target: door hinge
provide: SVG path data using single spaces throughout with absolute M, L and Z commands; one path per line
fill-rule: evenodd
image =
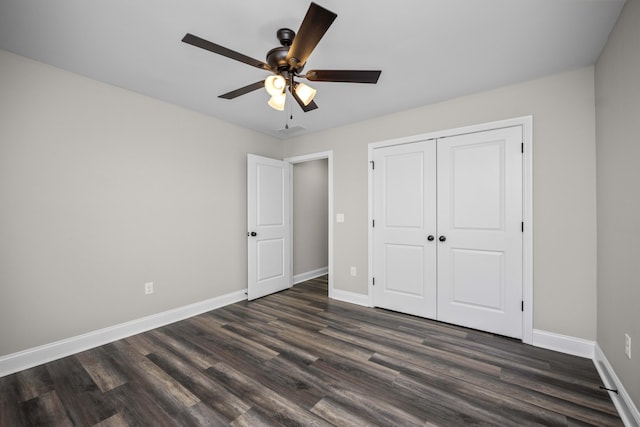
M 370 161 L 370 163 L 373 171 L 375 168 L 375 163 L 374 161 Z
M 372 227 L 375 228 L 375 220 L 372 220 Z
M 521 153 L 524 153 L 524 143 L 521 143 Z
M 524 222 L 521 222 L 521 231 L 524 232 Z
M 372 285 L 375 286 L 375 277 L 373 277 L 372 280 Z
M 521 301 L 521 311 L 524 312 L 524 301 Z

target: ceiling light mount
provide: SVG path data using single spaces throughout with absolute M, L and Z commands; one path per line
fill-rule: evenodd
M 282 28 L 277 31 L 276 35 L 282 46 L 291 46 L 295 36 L 295 32 L 293 30 L 286 28 Z

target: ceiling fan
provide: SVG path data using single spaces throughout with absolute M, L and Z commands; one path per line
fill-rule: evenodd
M 305 84 L 294 80 L 298 78 L 304 78 L 310 81 L 327 82 L 365 83 L 376 84 L 381 73 L 381 70 L 311 70 L 301 74 L 308 58 L 337 16 L 338 15 L 312 2 L 299 28 L 297 36 L 293 30 L 286 28 L 282 28 L 277 31 L 277 37 L 280 42 L 281 46 L 271 49 L 266 56 L 266 63 L 242 54 L 189 33 L 184 36 L 183 42 L 273 73 L 265 79 L 218 96 L 225 99 L 232 99 L 264 87 L 271 96 L 268 104 L 273 108 L 280 111 L 284 110 L 287 88 L 303 111 L 307 112 L 319 108 L 313 100 L 316 90 Z

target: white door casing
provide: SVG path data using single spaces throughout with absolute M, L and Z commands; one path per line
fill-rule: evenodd
M 523 266 L 522 223 L 523 213 L 522 190 L 522 130 L 520 126 L 444 138 L 438 141 L 437 158 L 438 206 L 438 320 L 517 338 L 522 338 L 522 302 Z
M 328 295 L 330 299 L 335 298 L 333 283 L 334 276 L 333 271 L 333 198 L 333 151 L 332 150 L 320 152 L 286 158 L 284 160 L 290 164 L 290 175 L 292 178 L 290 181 L 290 200 L 293 200 L 293 177 L 292 168 L 294 164 L 310 161 L 323 159 L 327 159 L 328 176 L 328 180 L 327 184 L 328 188 Z M 291 205 L 290 214 L 291 224 L 290 231 L 293 236 L 293 223 L 295 219 L 293 215 L 293 210 Z M 293 270 L 291 273 L 293 282 Z M 290 263 L 293 264 L 292 258 Z M 293 248 L 290 252 L 293 253 Z
M 376 258 L 373 268 L 376 281 L 374 288 L 374 300 L 376 306 L 419 316 L 436 318 L 436 244 L 433 239 L 436 232 L 436 191 L 435 180 L 427 177 L 435 176 L 436 146 L 435 141 L 423 141 L 410 144 L 387 147 L 375 150 L 374 163 L 378 167 L 374 177 L 374 185 L 376 189 L 374 200 L 375 231 L 374 236 L 374 251 Z M 427 239 L 430 234 L 433 240 Z
M 247 159 L 247 190 L 248 198 L 247 202 L 248 224 L 248 299 L 252 300 L 291 287 L 290 218 L 290 209 L 289 162 L 248 154 Z

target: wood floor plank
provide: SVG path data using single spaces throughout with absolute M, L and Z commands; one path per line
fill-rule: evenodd
M 94 425 L 93 427 L 121 427 L 129 425 L 121 414 L 117 413 L 116 414 Z
M 249 410 L 252 407 L 240 397 L 223 385 L 215 381 L 203 371 L 196 366 L 191 365 L 188 360 L 177 357 L 167 352 L 160 352 L 148 356 L 153 362 L 197 397 L 203 403 L 207 405 L 210 409 L 223 416 L 227 421 L 231 421 Z
M 26 416 L 22 408 L 21 403 L 26 400 L 21 398 L 20 387 L 19 373 L 10 375 L 4 377 L 0 377 L 0 426 L 20 426 L 27 425 Z M 34 395 L 31 399 L 36 398 Z
M 56 399 L 60 399 L 61 404 L 69 418 L 74 425 L 92 425 L 113 415 L 116 411 L 110 403 L 102 401 L 101 397 L 102 393 L 94 381 L 74 355 L 57 360 L 47 364 L 46 367 L 52 379 Z
M 312 333 L 304 329 L 300 328 L 278 321 L 270 323 L 280 327 L 278 334 L 280 338 L 290 343 L 297 345 L 318 356 L 329 355 L 337 352 L 342 355 L 356 360 L 365 361 L 369 359 L 374 352 L 359 345 L 355 345 L 325 334 L 318 333 L 319 332 Z M 326 331 L 326 328 L 321 330 Z
M 304 350 L 295 345 L 293 345 L 267 333 L 263 333 L 264 329 L 261 324 L 249 323 L 245 325 L 241 324 L 230 324 L 225 326 L 225 328 L 249 338 L 269 348 L 290 360 L 298 360 L 302 363 L 311 363 L 319 358 L 317 356 Z
M 18 427 L 71 425 L 104 427 L 146 425 L 161 426 L 305 426 L 309 425 L 364 426 L 460 426 L 465 425 L 515 426 L 530 425 L 561 426 L 622 426 L 608 393 L 598 389 L 602 382 L 591 360 L 533 347 L 509 338 L 380 309 L 359 306 L 328 299 L 326 275 L 254 301 L 244 301 L 27 370 L 0 378 L 0 426 Z
M 41 365 L 28 370 L 22 371 L 17 373 L 19 400 L 24 401 L 28 400 L 50 391 L 54 390 L 53 382 L 49 373 L 45 366 Z
M 289 309 L 285 310 L 278 306 L 278 304 L 270 303 L 269 300 L 261 299 L 263 300 L 253 301 L 248 307 L 248 309 L 262 312 L 268 314 L 277 315 L 277 321 L 293 325 L 299 328 L 303 328 L 311 331 L 315 331 L 327 326 L 326 323 L 318 320 L 314 320 L 312 316 L 306 315 L 304 311 L 294 310 Z
M 69 418 L 65 409 L 56 391 L 49 391 L 21 404 L 27 417 L 26 425 L 35 426 L 53 426 L 70 427 L 74 425 L 83 425 L 83 424 L 75 423 Z
M 204 370 L 212 366 L 219 361 L 217 358 L 193 344 L 190 340 L 181 335 L 173 334 L 170 329 L 166 328 L 156 329 L 148 333 L 157 341 L 162 343 L 165 347 L 170 349 L 175 353 L 189 360 L 191 364 L 201 370 Z
M 369 426 L 374 426 L 379 425 L 376 419 L 368 418 L 366 414 L 356 413 L 351 405 L 347 407 L 341 404 L 330 397 L 324 397 L 311 408 L 311 412 L 323 418 L 334 425 Z
M 117 410 L 117 415 L 124 420 L 124 425 L 129 426 L 160 426 L 179 425 L 177 420 L 170 410 L 165 410 L 165 405 L 158 399 L 150 388 L 141 383 L 134 382 L 130 382 L 111 390 L 104 395 L 105 399 L 112 403 Z
M 275 424 L 280 425 L 299 425 L 330 426 L 330 424 L 319 417 L 303 409 L 295 402 L 284 398 L 266 386 L 256 381 L 249 376 L 222 362 L 215 366 L 207 370 L 208 374 L 227 385 L 228 387 L 239 390 L 239 394 L 245 399 L 260 408 L 268 414 L 268 418 Z
M 452 390 L 462 386 L 466 396 L 467 390 L 471 390 L 478 396 L 491 396 L 490 401 L 500 401 L 511 406 L 521 407 L 533 414 L 547 410 L 548 414 L 553 415 L 550 420 L 545 420 L 545 425 L 566 425 L 566 416 L 560 420 L 552 421 L 556 414 L 578 415 L 576 419 L 582 418 L 588 421 L 596 422 L 592 425 L 616 425 L 615 417 L 611 418 L 607 412 L 593 411 L 589 406 L 581 406 L 550 396 L 540 393 L 528 388 L 515 386 L 494 377 L 484 375 L 479 372 L 468 371 L 459 369 L 446 371 L 416 365 L 384 355 L 376 354 L 372 360 L 383 365 L 397 369 L 413 380 L 418 380 L 418 384 L 439 384 L 438 389 Z M 533 417 L 528 415 L 523 419 L 530 419 Z M 602 418 L 594 417 L 597 413 Z M 420 393 L 426 393 L 423 389 Z
M 102 392 L 106 392 L 127 382 L 126 378 L 113 364 L 103 348 L 97 348 L 76 354 L 75 357 L 84 368 L 97 386 Z
M 319 332 L 341 340 L 363 347 L 365 346 L 373 353 L 380 353 L 394 355 L 398 357 L 405 358 L 413 363 L 418 365 L 431 364 L 435 360 L 448 364 L 470 367 L 479 372 L 498 376 L 500 372 L 500 368 L 491 364 L 468 359 L 454 353 L 450 353 L 440 350 L 425 346 L 408 347 L 401 344 L 385 338 L 375 337 L 361 330 L 356 332 L 349 333 L 328 328 Z
M 189 407 L 199 402 L 199 399 L 163 370 L 125 341 L 121 340 L 109 345 L 117 349 L 119 368 L 129 376 L 129 383 L 135 384 L 141 387 L 145 386 L 149 387 L 149 391 L 156 399 L 162 403 L 164 408 L 170 413 L 177 413 L 185 407 Z
M 542 394 L 587 408 L 594 409 L 605 414 L 610 414 L 616 416 L 618 415 L 608 402 L 601 397 L 605 392 L 602 390 L 596 390 L 597 385 L 594 384 L 592 390 L 577 389 L 568 384 L 560 384 L 544 383 L 534 378 L 503 371 L 501 375 L 501 380 L 508 383 L 517 385 L 528 390 L 533 390 Z

